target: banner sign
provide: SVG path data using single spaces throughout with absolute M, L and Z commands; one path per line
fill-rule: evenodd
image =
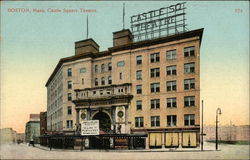
M 185 31 L 186 26 L 185 21 L 185 2 L 181 3 L 178 3 L 174 5 L 172 5 L 168 7 L 164 7 L 157 10 L 154 10 L 136 15 L 131 16 L 131 30 L 133 35 L 134 41 L 138 41 L 152 39 L 156 38 L 173 34 L 177 34 Z
M 81 126 L 81 135 L 99 135 L 99 120 L 90 120 L 86 121 L 82 121 Z

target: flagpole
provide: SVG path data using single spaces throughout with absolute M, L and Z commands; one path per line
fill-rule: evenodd
M 87 40 L 88 38 L 88 14 L 87 16 Z
M 125 3 L 123 3 L 123 31 L 125 28 Z

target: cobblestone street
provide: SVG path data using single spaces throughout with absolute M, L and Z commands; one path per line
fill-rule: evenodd
M 172 151 L 166 149 L 156 150 L 151 150 L 152 152 L 148 150 L 136 151 L 109 151 L 87 150 L 83 151 L 65 150 L 56 150 L 54 149 L 51 151 L 38 146 L 36 147 L 29 146 L 26 144 L 1 144 L 1 159 L 84 159 L 88 160 L 101 159 L 107 159 L 111 160 L 122 159 L 126 160 L 135 159 L 141 159 L 145 160 L 150 159 L 194 159 L 249 159 L 249 145 L 227 145 L 221 144 L 219 147 L 220 151 L 214 151 L 214 143 L 205 143 L 204 150 L 206 150 L 202 152 L 197 149 L 180 150 L 176 150 Z

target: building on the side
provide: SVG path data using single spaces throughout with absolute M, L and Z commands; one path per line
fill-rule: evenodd
M 100 134 L 125 134 L 129 135 L 138 134 L 143 134 L 147 135 L 146 142 L 146 147 L 154 148 L 165 147 L 197 147 L 199 144 L 200 122 L 200 51 L 203 29 L 199 29 L 177 34 L 149 40 L 133 42 L 133 36 L 128 28 L 117 32 L 113 32 L 113 47 L 109 48 L 105 51 L 99 51 L 99 45 L 92 39 L 87 39 L 75 42 L 75 55 L 61 59 L 46 83 L 47 91 L 47 128 L 49 131 L 62 132 L 65 134 L 74 134 L 82 121 L 91 120 L 99 120 Z
M 250 142 L 250 136 L 249 138 L 250 132 L 250 126 L 248 125 L 223 125 L 218 127 L 218 139 L 221 141 L 235 142 L 240 141 Z M 204 133 L 206 133 L 206 135 L 204 138 L 204 140 L 211 141 L 215 141 L 215 126 L 213 125 L 207 125 L 209 126 L 204 126 Z
M 0 130 L 0 142 L 3 143 L 16 143 L 17 139 L 17 135 L 16 131 L 11 128 L 3 128 L 1 129 Z
M 46 135 L 49 134 L 47 130 L 47 112 L 40 112 L 40 138 L 39 136 L 40 140 L 40 145 L 47 146 L 47 141 L 48 143 L 47 139 L 41 137 Z
M 25 132 L 25 140 L 27 143 L 31 141 L 34 141 L 35 143 L 39 143 L 40 129 L 40 114 L 30 114 L 30 120 L 26 123 Z
M 47 112 L 40 112 L 40 135 L 45 135 L 47 132 Z
M 30 114 L 30 119 L 28 120 L 33 121 L 40 121 L 40 114 Z

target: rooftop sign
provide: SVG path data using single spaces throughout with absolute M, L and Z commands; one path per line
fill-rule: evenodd
M 172 5 L 168 7 L 164 7 L 157 10 L 154 10 L 136 15 L 131 16 L 131 30 L 133 35 L 134 41 L 138 41 L 157 38 L 163 36 L 185 32 L 186 25 L 185 22 L 185 13 L 185 2 L 181 3 L 178 3 L 174 5 Z

